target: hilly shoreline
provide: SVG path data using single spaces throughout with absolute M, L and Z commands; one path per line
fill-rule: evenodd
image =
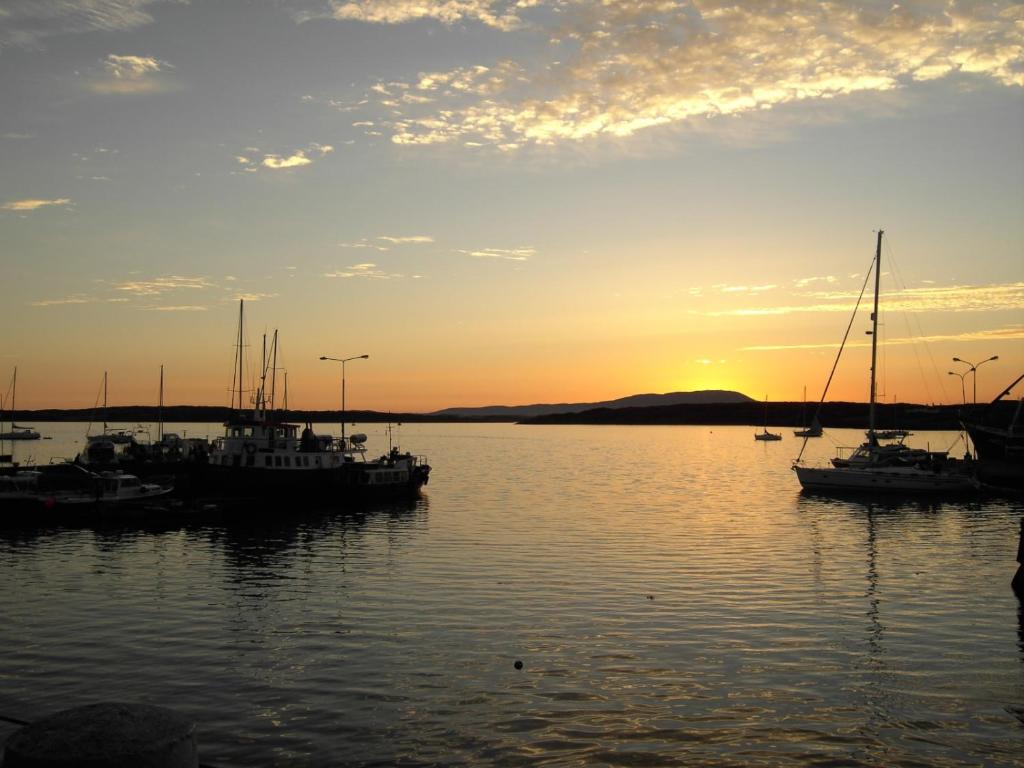
M 348 410 L 345 421 L 361 423 L 516 423 L 528 425 L 564 424 L 620 425 L 737 425 L 760 426 L 765 423 L 766 404 L 754 401 L 729 403 L 690 403 L 643 407 L 595 408 L 573 412 L 555 412 L 526 417 L 505 413 L 483 413 L 476 415 L 458 415 L 443 412 L 425 413 L 391 413 L 363 410 Z M 957 405 L 928 406 L 915 404 L 876 405 L 876 424 L 878 429 L 958 429 L 965 407 Z M 17 410 L 13 420 L 23 424 L 70 421 L 122 423 L 158 421 L 162 412 L 155 406 L 120 406 L 108 408 L 102 413 L 93 408 L 65 409 Z M 867 428 L 868 404 L 855 402 L 825 402 L 820 409 L 819 420 L 825 428 Z M 165 406 L 162 410 L 163 422 L 224 423 L 235 411 L 225 406 Z M 802 427 L 811 417 L 815 408 L 800 402 L 768 402 L 767 421 L 769 427 Z M 341 421 L 341 413 L 335 410 L 290 410 L 278 413 L 287 421 L 326 423 Z M 987 406 L 967 406 L 967 412 Z M 5 412 L 3 421 L 11 421 L 11 415 Z

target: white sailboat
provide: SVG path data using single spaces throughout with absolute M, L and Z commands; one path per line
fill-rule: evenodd
M 778 441 L 782 439 L 782 435 L 778 433 L 772 433 L 767 430 L 768 418 L 768 407 L 767 394 L 765 400 L 765 418 L 763 431 L 754 435 L 754 439 L 760 441 Z
M 12 422 L 10 431 L 4 432 L 0 432 L 0 440 L 35 440 L 40 439 L 40 433 L 32 428 L 20 426 L 13 422 L 15 411 L 16 386 L 17 378 L 17 367 L 15 367 L 13 374 L 11 392 L 11 405 L 10 409 Z
M 829 466 L 816 467 L 801 465 L 799 456 L 792 467 L 802 487 L 811 491 L 919 493 L 962 492 L 974 490 L 978 485 L 963 463 L 948 459 L 947 453 L 912 448 L 900 442 L 893 444 L 880 444 L 881 433 L 876 430 L 876 378 L 881 250 L 883 231 L 878 230 L 876 252 L 872 267 L 874 271 L 874 302 L 872 317 L 872 349 L 870 378 L 869 424 L 865 441 L 848 456 L 834 458 Z

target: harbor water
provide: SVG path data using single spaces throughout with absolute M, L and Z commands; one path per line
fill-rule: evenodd
M 7 525 L 0 533 L 0 714 L 25 720 L 96 701 L 137 701 L 171 708 L 197 720 L 201 762 L 216 766 L 454 765 L 793 766 L 1012 766 L 1024 756 L 1024 612 L 1010 588 L 1024 503 L 1011 498 L 869 502 L 802 495 L 790 466 L 802 442 L 787 431 L 782 442 L 755 442 L 754 427 L 521 426 L 508 424 L 406 424 L 396 436 L 403 449 L 427 456 L 434 472 L 420 499 L 352 511 L 310 508 L 299 496 L 249 521 L 187 519 L 104 527 L 40 528 Z M 84 444 L 85 424 L 35 424 L 54 439 L 16 446 L 20 460 L 70 457 Z M 862 437 L 852 430 L 826 430 L 826 437 L 809 442 L 805 460 L 819 461 Z M 955 432 L 911 436 L 913 445 L 964 452 Z M 382 424 L 352 427 L 368 434 L 370 456 L 386 452 L 389 441 Z M 217 424 L 167 427 L 190 437 L 220 434 Z

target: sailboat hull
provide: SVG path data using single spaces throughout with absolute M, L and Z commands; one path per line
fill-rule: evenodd
M 912 467 L 861 468 L 844 467 L 840 468 L 795 466 L 794 470 L 803 489 L 810 491 L 827 491 L 886 493 L 934 493 L 938 494 L 967 493 L 977 490 L 978 484 L 974 478 L 964 472 L 950 471 L 934 471 Z

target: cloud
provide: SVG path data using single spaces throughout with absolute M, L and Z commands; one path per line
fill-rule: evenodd
M 177 87 L 177 83 L 166 76 L 167 71 L 174 69 L 169 63 L 147 56 L 109 54 L 103 62 L 103 74 L 88 82 L 88 88 L 96 93 L 107 94 L 129 94 L 152 93 L 172 90 Z
M 72 296 L 56 299 L 49 299 L 30 302 L 30 306 L 41 307 L 74 304 L 95 303 L 98 299 L 94 297 L 87 296 L 83 294 L 77 294 Z
M 41 40 L 56 35 L 103 31 L 108 32 L 129 30 L 152 22 L 152 16 L 144 9 L 162 0 L 4 0 L 0 13 L 0 48 L 11 45 L 33 48 L 39 46 Z
M 25 199 L 6 203 L 0 206 L 0 209 L 19 212 L 29 212 L 37 210 L 44 207 L 53 206 L 73 205 L 72 201 L 68 198 L 50 199 Z
M 524 247 L 522 248 L 509 249 L 493 248 L 485 248 L 477 250 L 465 250 L 459 249 L 457 252 L 476 258 L 489 259 L 500 259 L 516 261 L 525 261 L 537 254 L 533 247 Z
M 824 282 L 829 284 L 833 284 L 837 282 L 837 278 L 831 275 L 826 276 L 817 276 L 798 279 L 794 280 L 794 285 L 799 288 L 802 288 L 817 282 Z
M 114 284 L 114 289 L 140 296 L 151 296 L 160 295 L 169 291 L 184 289 L 206 289 L 213 286 L 207 278 L 199 277 L 165 276 L 146 281 L 131 281 Z
M 207 311 L 207 307 L 195 305 L 180 305 L 176 306 L 154 306 L 144 307 L 143 309 L 147 311 L 180 312 L 185 311 Z
M 882 306 L 883 312 L 971 312 L 1016 311 L 1024 310 L 1024 282 L 980 286 L 929 286 L 895 291 L 886 294 Z M 810 292 L 804 295 L 818 301 L 802 305 L 788 305 L 755 307 L 713 311 L 701 313 L 710 316 L 763 316 L 813 313 L 852 312 L 856 304 L 857 292 Z M 868 302 L 862 302 L 862 307 L 866 307 Z
M 398 273 L 388 273 L 378 269 L 376 264 L 372 263 L 362 263 L 351 265 L 345 270 L 324 273 L 324 277 L 335 278 L 361 278 L 379 280 L 385 280 L 403 278 L 405 275 Z
M 274 293 L 236 293 L 231 300 L 236 302 L 243 300 L 249 302 L 255 302 L 272 298 L 276 298 L 278 294 Z
M 262 168 L 272 170 L 285 170 L 307 166 L 313 163 L 315 159 L 319 159 L 334 151 L 334 146 L 325 144 L 310 143 L 306 148 L 295 150 L 291 155 L 285 156 L 274 153 L 265 153 L 263 158 L 258 160 L 248 155 L 235 155 L 235 161 L 244 166 L 243 170 L 254 172 Z M 245 150 L 251 153 L 260 153 L 259 149 L 250 147 Z
M 772 290 L 778 287 L 776 284 L 770 284 L 755 286 L 750 286 L 717 284 L 711 287 L 723 293 L 760 293 Z
M 398 245 L 407 244 L 425 244 L 434 242 L 434 238 L 430 236 L 418 235 L 416 236 L 380 236 L 376 239 Z
M 355 21 L 380 24 L 399 24 L 431 19 L 449 26 L 462 21 L 473 21 L 492 27 L 508 30 L 517 27 L 520 20 L 513 10 L 518 4 L 527 5 L 531 3 L 497 2 L 489 0 L 370 0 L 330 0 L 326 12 L 301 11 L 296 15 L 300 22 L 316 18 L 331 18 L 341 21 Z
M 887 338 L 885 342 L 886 346 L 915 344 L 922 342 L 929 343 L 953 341 L 963 342 L 982 341 L 992 342 L 1018 340 L 1024 339 L 1024 326 L 1019 325 L 1008 327 L 943 335 L 934 335 L 923 337 L 909 337 Z M 766 345 L 743 347 L 741 351 L 772 351 L 809 349 L 836 349 L 841 345 L 837 343 Z M 870 341 L 848 341 L 845 347 L 870 347 Z
M 861 92 L 878 93 L 960 73 L 983 77 L 1005 86 L 1024 86 L 1023 6 L 1010 0 L 938 3 L 922 0 L 885 4 L 875 2 L 821 3 L 816 0 L 780 0 L 773 2 L 630 0 L 597 3 L 586 0 L 540 0 L 518 3 L 477 1 L 424 3 L 417 0 L 366 0 L 332 4 L 332 17 L 383 24 L 433 18 L 448 24 L 473 19 L 534 41 L 551 41 L 523 60 L 485 62 L 444 72 L 425 72 L 401 82 L 378 83 L 371 91 L 384 116 L 376 121 L 397 145 L 455 144 L 513 150 L 526 146 L 585 141 L 601 137 L 624 138 L 656 126 L 698 125 L 701 118 L 755 113 L 798 102 L 828 100 Z

